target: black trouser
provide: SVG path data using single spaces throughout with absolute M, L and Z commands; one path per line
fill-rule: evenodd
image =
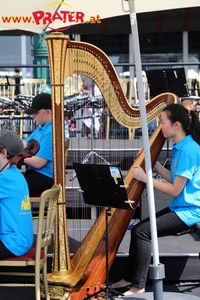
M 17 256 L 15 255 L 7 249 L 2 241 L 0 241 L 0 260 L 2 260 L 6 258 L 13 257 Z
M 151 259 L 151 237 L 149 217 L 136 225 L 131 231 L 131 239 L 129 253 L 129 257 L 126 269 L 124 273 L 124 279 L 129 282 L 132 282 L 134 287 L 136 287 L 140 289 L 145 288 L 147 278 L 148 270 Z M 158 237 L 173 235 L 177 233 L 188 229 L 189 227 L 177 216 L 175 212 L 171 212 L 169 208 L 167 207 L 156 214 L 157 234 Z
M 53 184 L 53 178 L 51 178 L 33 170 L 26 170 L 26 172 L 24 174 L 26 180 L 28 184 L 30 196 L 32 194 L 40 194 L 44 191 L 51 188 Z

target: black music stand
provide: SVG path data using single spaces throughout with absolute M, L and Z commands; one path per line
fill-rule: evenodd
M 111 207 L 116 208 L 128 210 L 134 209 L 131 204 L 131 201 L 128 200 L 127 194 L 120 168 L 117 166 L 112 165 L 94 164 L 89 164 L 73 163 L 74 169 L 76 173 L 77 178 L 79 182 L 84 201 L 86 204 L 90 205 L 107 207 L 106 212 L 106 234 L 105 238 L 106 244 L 106 287 L 103 289 L 90 295 L 82 300 L 86 300 L 91 298 L 104 291 L 106 292 L 106 298 L 107 300 L 110 292 L 116 295 L 124 295 L 119 292 L 109 287 L 109 276 L 108 253 L 109 249 L 108 232 L 108 218 L 110 214 Z
M 157 70 L 147 70 L 146 73 L 147 78 L 150 91 L 150 95 L 152 99 L 153 98 L 162 93 L 166 92 L 170 92 L 175 94 L 179 97 L 190 97 L 189 93 L 185 74 L 185 69 L 183 68 L 171 68 L 173 69 Z
M 86 163 L 89 161 L 90 157 L 92 158 L 91 162 L 94 163 L 93 155 L 94 157 L 94 155 L 102 160 L 103 162 L 108 163 L 104 158 L 95 151 L 94 150 L 94 138 L 98 138 L 95 133 L 95 118 L 99 118 L 101 116 L 100 112 L 98 115 L 95 115 L 95 103 L 96 103 L 100 100 L 98 99 L 102 100 L 101 97 L 94 97 L 90 97 L 88 103 L 87 102 L 88 108 L 92 108 L 92 112 L 91 116 L 84 117 L 84 119 L 82 116 L 82 120 L 85 119 L 91 119 L 90 133 L 91 137 L 91 150 L 85 157 L 82 162 L 82 163 Z M 99 105 L 99 109 L 100 107 L 101 109 L 101 105 Z M 98 106 L 96 107 L 97 109 L 98 107 Z M 85 126 L 87 127 L 86 124 Z M 87 109 L 87 106 L 86 107 Z

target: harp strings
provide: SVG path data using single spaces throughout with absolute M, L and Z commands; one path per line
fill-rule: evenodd
M 99 51 L 95 52 L 88 46 L 84 42 L 84 45 L 76 42 L 69 42 L 67 53 L 67 63 L 65 76 L 67 77 L 75 74 L 79 75 L 81 74 L 92 80 L 97 85 L 100 90 L 105 102 L 112 114 L 113 118 L 123 126 L 129 128 L 140 128 L 141 125 L 139 109 L 133 109 L 129 104 L 120 85 L 117 75 L 114 70 L 110 70 L 110 62 Z M 155 119 L 166 104 L 163 100 L 151 106 L 151 108 L 147 114 L 147 120 L 150 122 Z M 79 211 L 80 205 L 76 203 L 76 196 L 74 193 L 73 202 L 73 228 L 82 228 Z M 93 225 L 90 219 L 90 215 L 88 213 L 89 209 L 83 202 L 82 205 L 81 219 L 86 219 L 84 228 L 89 228 Z M 78 149 L 85 149 L 79 138 L 77 152 L 72 142 L 71 148 L 73 149 L 73 161 L 80 161 L 78 154 Z M 121 152 L 112 150 L 113 157 L 117 165 L 119 165 L 122 159 Z M 82 240 L 86 232 L 80 229 L 80 235 L 77 240 Z M 118 142 L 118 148 L 123 141 L 117 140 L 116 145 Z M 87 150 L 90 146 L 90 140 L 86 141 L 88 145 Z M 104 149 L 104 139 L 102 142 L 101 149 Z M 102 163 L 102 161 L 95 160 L 96 163 Z M 109 140 L 110 146 L 111 149 L 111 140 Z M 132 157 L 132 162 L 134 161 L 134 157 Z M 133 148 L 136 147 L 132 143 Z M 77 232 L 73 237 L 77 236 Z M 89 162 L 93 162 L 91 159 Z

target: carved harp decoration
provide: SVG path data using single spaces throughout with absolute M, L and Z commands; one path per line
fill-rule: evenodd
M 71 259 L 68 243 L 67 223 L 66 218 L 65 185 L 64 128 L 64 79 L 74 73 L 83 74 L 91 78 L 99 88 L 114 118 L 122 125 L 128 128 L 136 128 L 141 126 L 139 109 L 134 109 L 129 105 L 123 92 L 116 73 L 109 59 L 100 49 L 87 43 L 70 41 L 61 33 L 53 33 L 46 37 L 49 59 L 51 80 L 52 96 L 53 126 L 54 177 L 55 179 L 55 184 L 60 184 L 62 191 L 61 196 L 58 202 L 58 207 L 54 235 L 54 252 L 52 269 L 52 273 L 48 276 L 50 295 L 53 299 L 63 297 L 66 285 L 71 287 L 70 296 L 70 300 L 78 300 L 84 298 L 88 290 L 93 291 L 99 285 L 105 282 L 106 277 L 105 244 L 103 237 L 106 230 L 105 225 L 105 211 L 104 209 L 82 242 L 80 247 Z M 134 211 L 127 211 L 112 208 L 109 218 L 108 239 L 109 237 L 109 267 L 111 267 L 117 252 L 117 251 Z M 154 120 L 160 113 L 163 107 L 176 101 L 176 96 L 170 93 L 166 93 L 158 96 L 149 102 L 146 106 L 148 123 Z M 134 201 L 133 207 L 136 208 L 145 185 L 133 179 L 131 168 L 125 178 L 125 183 L 128 187 L 127 191 L 129 199 Z M 152 136 L 150 142 L 152 157 L 152 162 L 154 164 L 163 146 L 164 140 L 163 136 L 158 128 Z M 144 169 L 144 156 L 141 154 L 135 163 L 141 165 Z

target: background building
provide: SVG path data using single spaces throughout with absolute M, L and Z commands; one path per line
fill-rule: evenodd
M 142 63 L 144 64 L 143 69 L 152 68 L 151 63 L 161 64 L 160 68 L 166 63 L 177 63 L 179 62 L 190 63 L 190 67 L 186 67 L 186 71 L 190 70 L 189 74 L 193 77 L 199 75 L 200 45 L 200 23 L 199 21 L 200 7 L 192 8 L 137 14 Z M 86 24 L 73 26 L 64 32 L 72 38 L 91 43 L 99 47 L 110 57 L 113 64 L 133 63 L 131 32 L 129 15 L 102 20 L 100 24 Z M 13 74 L 15 66 L 28 65 L 36 64 L 41 65 L 48 64 L 47 52 L 44 40 L 44 36 L 31 33 L 16 30 L 12 31 L 0 31 L 0 76 Z M 30 67 L 21 69 L 22 77 L 48 77 L 48 71 L 40 68 L 36 72 Z M 128 66 L 116 67 L 117 71 L 120 76 L 126 75 L 129 70 Z

